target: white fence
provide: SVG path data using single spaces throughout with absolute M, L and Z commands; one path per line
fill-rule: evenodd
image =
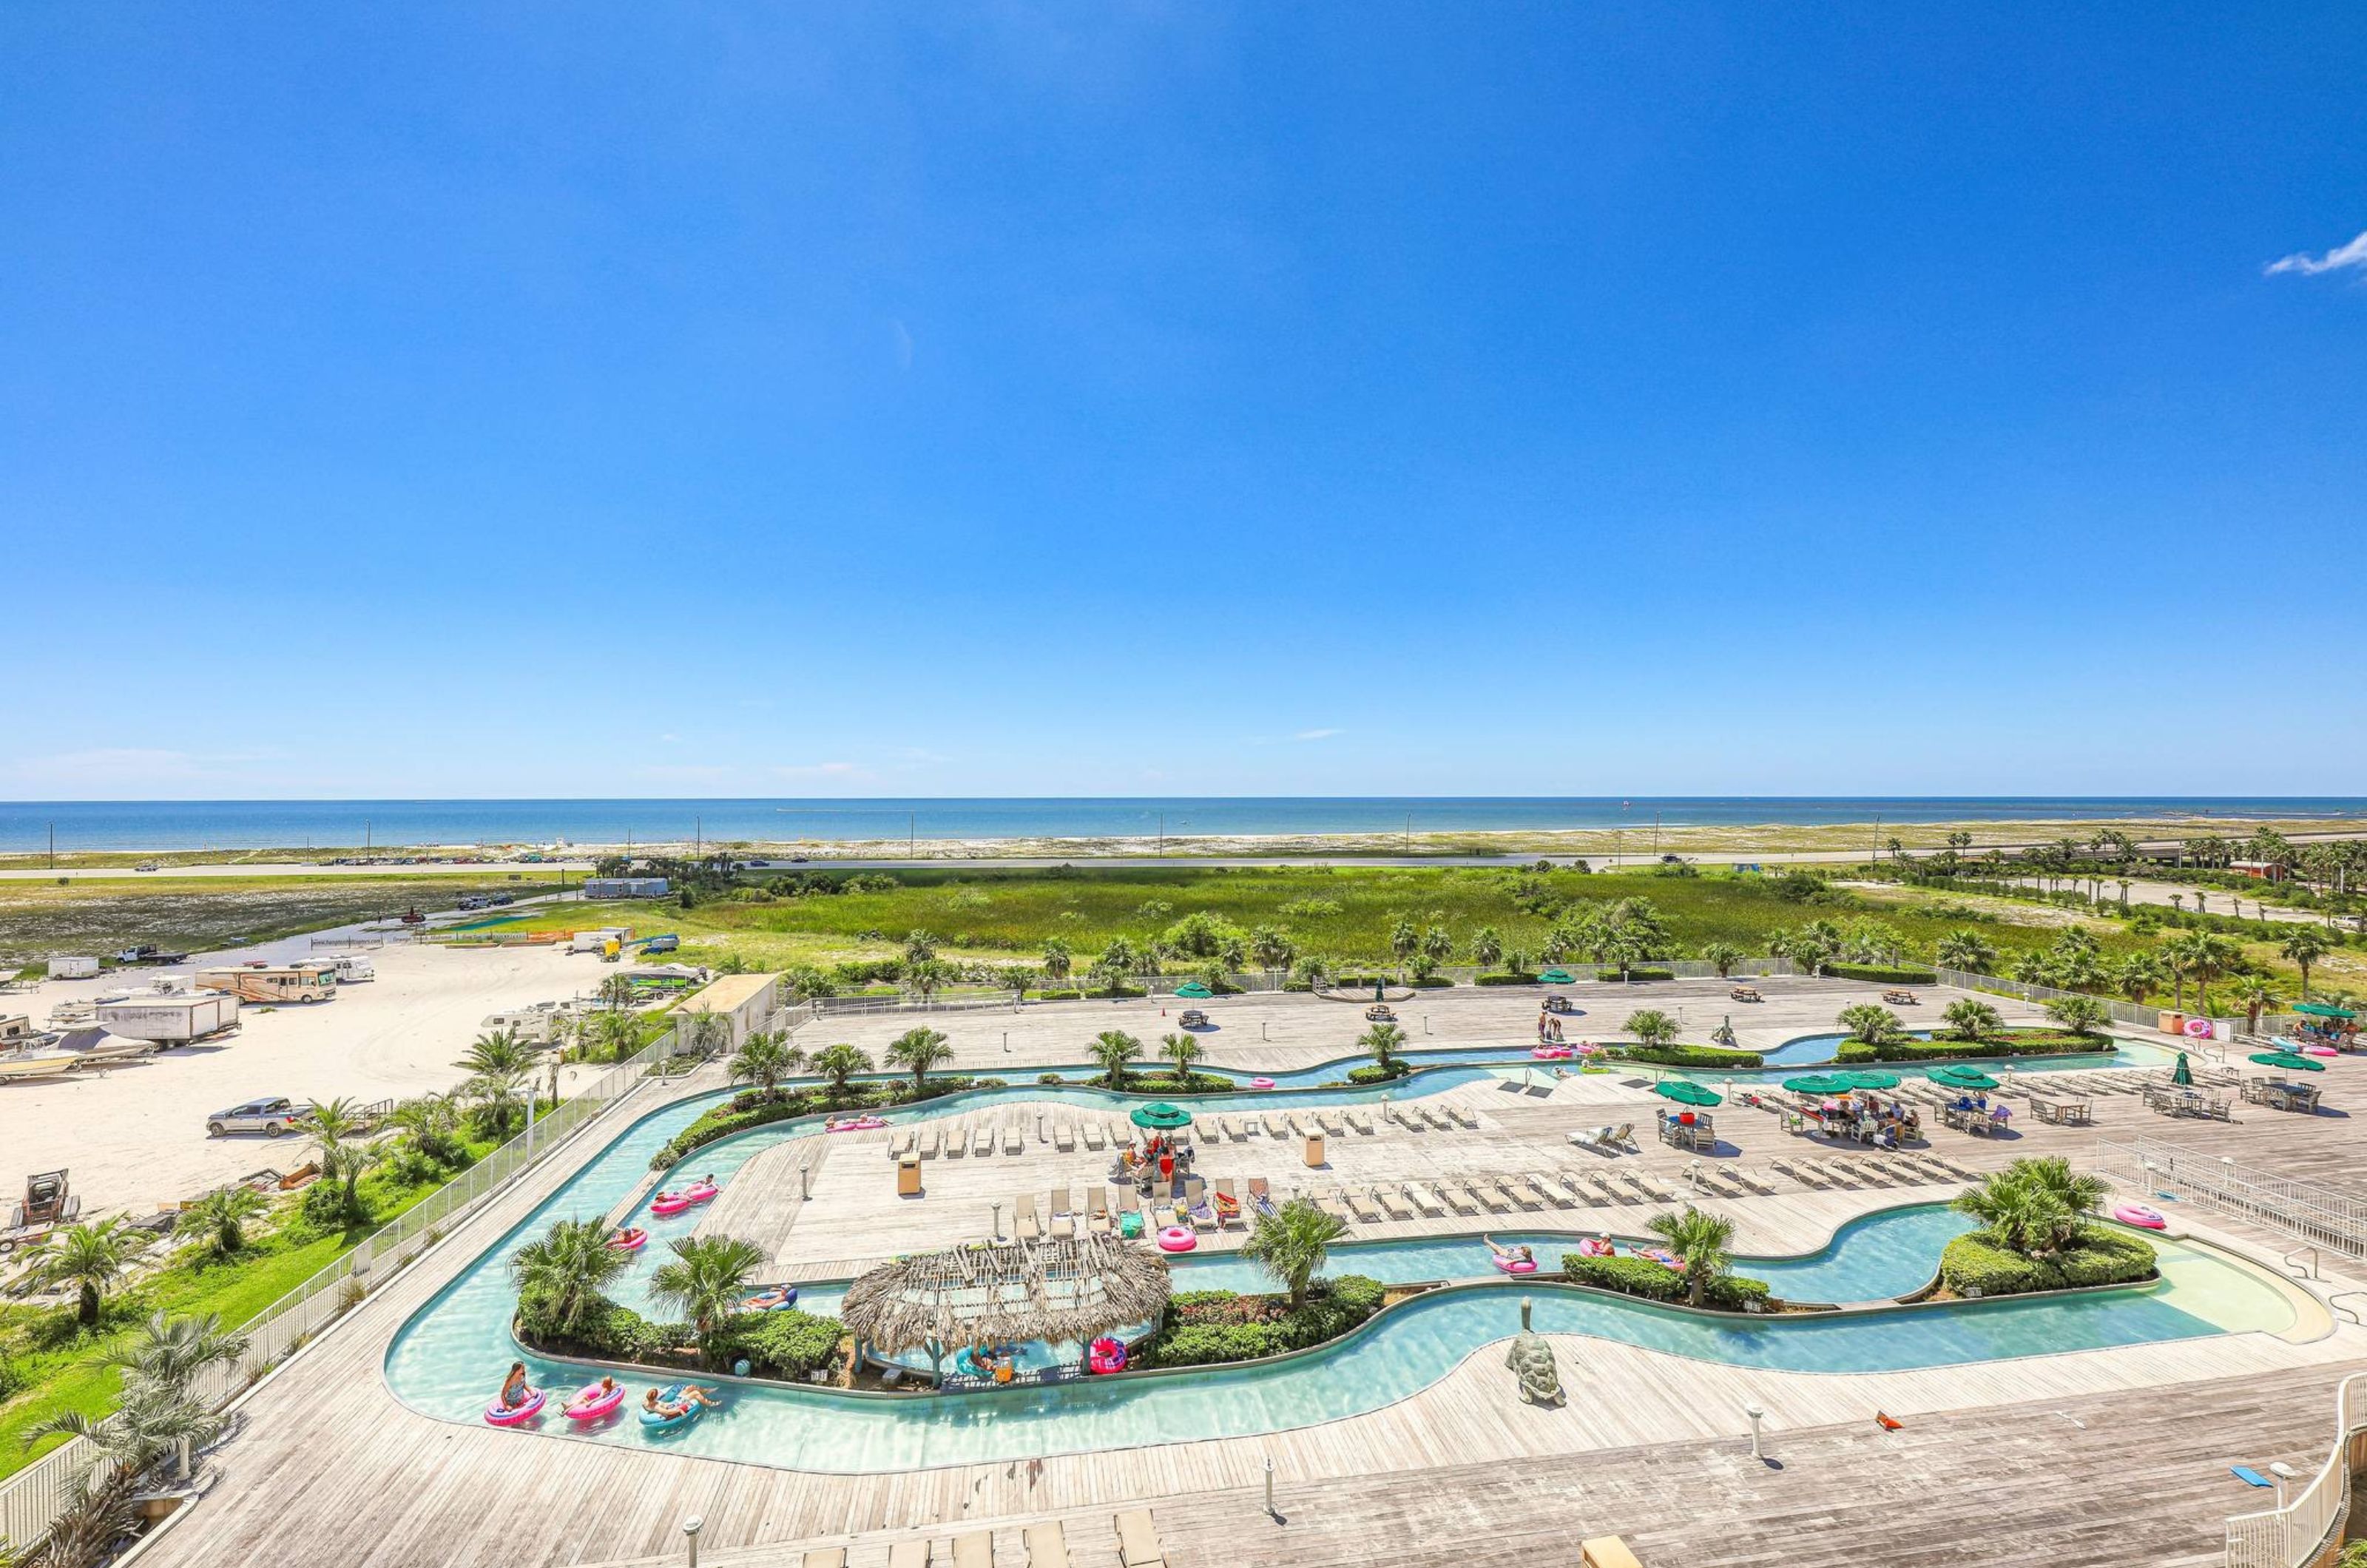
M 2302 1568 L 2316 1561 L 2345 1521 L 2350 1508 L 2354 1450 L 2367 1428 L 2367 1374 L 2352 1374 L 2338 1387 L 2335 1438 L 2326 1461 L 2302 1490 L 2277 1508 L 2232 1517 L 2226 1521 L 2225 1560 L 2228 1568 Z
M 236 1363 L 210 1369 L 198 1389 L 210 1405 L 223 1405 L 412 1261 L 474 1205 L 496 1194 L 566 1142 L 574 1133 L 647 1081 L 647 1069 L 672 1053 L 671 1032 L 585 1086 L 526 1131 L 513 1138 L 239 1327 L 250 1344 Z M 76 1438 L 0 1483 L 0 1539 L 24 1550 L 41 1539 L 68 1503 L 76 1478 L 98 1456 L 88 1440 Z
M 1983 991 L 2017 997 L 2023 1000 L 2041 1003 L 2080 997 L 2104 1003 L 2113 1021 L 2151 1030 L 2157 1029 L 2161 1013 L 2169 1010 L 2155 1004 L 2139 1004 L 2083 992 L 2074 992 L 2043 985 L 1944 968 L 1936 971 L 1939 983 L 1963 989 Z M 2240 1017 L 2214 1018 L 2214 1032 L 2223 1040 L 2245 1026 Z
M 2100 1141 L 2096 1156 L 2098 1168 L 2145 1192 L 2173 1190 L 2182 1200 L 2200 1201 L 2222 1212 L 2258 1221 L 2310 1243 L 2354 1258 L 2367 1257 L 2367 1201 L 2326 1187 L 2241 1165 L 2229 1158 L 2152 1138 L 2141 1137 L 2125 1142 Z

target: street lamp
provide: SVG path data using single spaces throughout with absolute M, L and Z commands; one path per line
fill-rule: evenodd
M 1747 1405 L 1744 1412 L 1750 1422 L 1751 1429 L 1751 1458 L 1763 1461 L 1761 1425 L 1765 1413 L 1761 1406 L 1754 1403 Z
M 695 1515 L 683 1522 L 682 1530 L 686 1541 L 686 1559 L 687 1568 L 697 1568 L 698 1558 L 698 1537 L 703 1528 L 703 1517 Z

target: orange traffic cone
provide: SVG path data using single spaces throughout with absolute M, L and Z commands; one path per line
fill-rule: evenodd
M 1902 1428 L 1903 1423 L 1878 1410 L 1875 1418 L 1878 1427 L 1886 1431 L 1895 1431 Z

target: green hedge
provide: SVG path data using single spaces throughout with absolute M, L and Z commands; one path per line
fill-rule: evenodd
M 1977 1231 L 1954 1239 L 1943 1250 L 1940 1272 L 1944 1284 L 1961 1295 L 1976 1292 L 1985 1297 L 2135 1281 L 2152 1278 L 2157 1269 L 2156 1250 L 2146 1242 L 2124 1232 L 2091 1226 L 2083 1228 L 2074 1244 L 2050 1258 L 2027 1258 L 1996 1245 Z
M 1369 1277 L 1350 1275 L 1318 1282 L 1305 1304 L 1294 1313 L 1282 1299 L 1217 1291 L 1184 1292 L 1171 1297 L 1160 1330 L 1133 1351 L 1129 1364 L 1143 1368 L 1211 1365 L 1252 1359 L 1311 1347 L 1340 1337 L 1369 1318 L 1381 1305 L 1385 1287 Z
M 1594 1257 L 1569 1252 L 1562 1258 L 1563 1275 L 1571 1281 L 1662 1302 L 1682 1303 L 1688 1294 L 1684 1275 L 1651 1260 L 1625 1256 Z M 1704 1304 L 1716 1310 L 1745 1311 L 1749 1302 L 1765 1303 L 1772 1299 L 1772 1289 L 1763 1281 L 1729 1274 L 1712 1280 L 1704 1293 Z
M 1346 1076 L 1349 1083 L 1361 1086 L 1390 1081 L 1407 1075 L 1412 1069 L 1404 1061 L 1395 1061 L 1386 1068 L 1375 1064 L 1368 1064 L 1351 1069 Z
M 1414 978 L 1409 982 L 1415 988 L 1427 989 L 1449 988 L 1456 985 L 1453 977 L 1443 976 L 1430 976 Z
M 1614 983 L 1625 981 L 1654 981 L 1674 979 L 1674 971 L 1666 968 L 1631 967 L 1624 976 L 1617 968 L 1605 968 L 1597 970 L 1596 977 L 1599 982 Z
M 744 1355 L 757 1373 L 788 1379 L 802 1379 L 806 1374 L 834 1363 L 844 1330 L 837 1318 L 791 1309 L 735 1315 L 727 1325 L 719 1347 L 725 1359 Z
M 1894 967 L 1869 964 L 1829 964 L 1824 966 L 1824 975 L 1832 977 L 1904 985 L 1932 985 L 1937 983 L 1937 973 L 1931 968 Z
M 1912 1062 L 1957 1058 L 2103 1053 L 2112 1049 L 2112 1041 L 2105 1035 L 2078 1036 L 2063 1030 L 2014 1030 L 1976 1041 L 1904 1038 L 1870 1044 L 1860 1042 L 1843 1042 L 1836 1051 L 1835 1062 L 1844 1064 L 1873 1062 Z
M 694 1333 L 688 1325 L 658 1323 L 603 1297 L 587 1305 L 572 1333 L 561 1333 L 550 1318 L 551 1299 L 546 1292 L 529 1290 L 521 1292 L 516 1312 L 517 1331 L 527 1344 L 564 1354 L 647 1362 L 686 1348 L 693 1343 Z
M 1473 984 L 1483 987 L 1495 986 L 1535 985 L 1538 983 L 1538 976 L 1535 974 L 1484 974 L 1477 976 Z
M 1721 1047 L 1679 1043 L 1664 1046 L 1624 1045 L 1615 1048 L 1615 1055 L 1622 1059 L 1670 1066 L 1701 1069 L 1734 1069 L 1753 1068 L 1764 1065 L 1760 1053 Z
M 1084 993 L 1079 988 L 1062 988 L 1034 991 L 1028 993 L 1029 998 L 1043 1001 L 1059 1001 L 1082 999 Z

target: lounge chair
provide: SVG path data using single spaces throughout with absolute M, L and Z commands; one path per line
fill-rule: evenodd
M 946 1158 L 963 1157 L 968 1151 L 967 1122 L 956 1121 L 947 1124 L 944 1130 L 945 1142 L 944 1154 Z
M 1026 1526 L 1025 1532 L 1028 1568 L 1071 1568 L 1063 1526 L 1056 1520 Z
M 894 1543 L 889 1550 L 887 1568 L 928 1568 L 930 1546 L 926 1540 L 909 1540 Z
M 951 1555 L 954 1568 L 993 1568 L 993 1545 L 991 1530 L 979 1530 L 954 1537 L 951 1542 Z
M 1632 1172 L 1625 1174 L 1625 1179 L 1649 1201 L 1670 1201 L 1670 1195 L 1655 1184 Z
M 1605 1201 L 1625 1205 L 1637 1201 L 1634 1192 L 1606 1177 L 1589 1175 L 1582 1179 L 1598 1191 Z
M 1245 1224 L 1242 1202 L 1233 1178 L 1219 1178 L 1213 1184 L 1215 1196 L 1213 1201 L 1220 1226 L 1235 1226 Z
M 1267 1135 L 1277 1140 L 1285 1139 L 1290 1136 L 1289 1129 L 1272 1113 L 1261 1115 L 1261 1122 Z
M 1602 1201 L 1599 1193 L 1581 1182 L 1576 1175 L 1563 1171 L 1550 1173 L 1549 1179 L 1569 1194 L 1571 1201 L 1581 1205 L 1591 1206 Z
M 1317 1111 L 1313 1118 L 1317 1124 L 1327 1135 L 1333 1136 L 1341 1135 L 1343 1130 L 1343 1124 L 1336 1113 Z
M 1038 1240 L 1042 1235 L 1033 1195 L 1022 1195 L 1014 1199 L 1014 1235 L 1020 1241 Z
M 1415 1218 L 1415 1212 L 1400 1193 L 1385 1187 L 1375 1190 L 1373 1195 L 1376 1201 L 1391 1220 L 1404 1221 Z
M 1070 1190 L 1064 1188 L 1051 1190 L 1048 1201 L 1048 1210 L 1050 1216 L 1049 1235 L 1056 1240 L 1070 1239 L 1076 1233 L 1076 1220 Z
M 1006 1125 L 1003 1132 L 1002 1145 L 1004 1154 L 1016 1155 L 1024 1152 L 1024 1136 L 1021 1129 L 1016 1123 Z
M 1376 1129 L 1368 1112 L 1359 1110 L 1349 1110 L 1342 1112 L 1345 1121 L 1353 1131 L 1362 1135 L 1373 1135 Z
M 1433 1217 L 1443 1215 L 1447 1212 L 1447 1205 L 1433 1188 L 1408 1181 L 1402 1188 L 1406 1197 L 1422 1215 Z
M 1522 1179 L 1528 1189 L 1539 1195 L 1546 1204 L 1556 1207 L 1565 1207 L 1571 1206 L 1572 1200 L 1556 1185 L 1535 1174 L 1523 1175 Z
M 1476 1196 L 1483 1207 L 1494 1213 L 1504 1213 L 1512 1212 L 1516 1206 L 1510 1195 L 1504 1192 L 1489 1179 L 1480 1179 L 1469 1183 L 1467 1190 Z
M 1098 1233 L 1108 1233 L 1113 1227 L 1113 1221 L 1105 1201 L 1104 1190 L 1100 1184 L 1096 1184 L 1086 1189 L 1086 1217 L 1089 1229 Z
M 1129 1509 L 1114 1514 L 1113 1521 L 1118 1539 L 1121 1568 L 1165 1568 L 1162 1545 L 1157 1533 L 1151 1511 L 1148 1509 Z
M 992 1129 L 983 1121 L 976 1125 L 970 1140 L 970 1152 L 975 1156 L 990 1156 L 993 1151 L 994 1138 Z
M 1063 1122 L 1054 1125 L 1052 1141 L 1055 1149 L 1060 1152 L 1073 1152 L 1076 1146 L 1076 1141 L 1073 1130 L 1070 1123 Z
M 1481 1212 L 1483 1205 L 1467 1186 L 1455 1183 L 1440 1183 L 1437 1190 L 1444 1198 L 1447 1203 L 1456 1213 L 1468 1214 Z
M 1207 1194 L 1204 1191 L 1195 1199 L 1184 1211 L 1195 1233 L 1213 1234 L 1221 1228 L 1221 1220 Z
M 1263 1214 L 1271 1214 L 1276 1213 L 1276 1206 L 1272 1198 L 1267 1179 L 1261 1177 L 1251 1177 L 1247 1179 L 1247 1189 L 1250 1206 L 1254 1212 Z
M 1593 1149 L 1604 1149 L 1609 1147 L 1614 1130 L 1609 1123 L 1593 1128 L 1572 1130 L 1567 1135 L 1567 1141 L 1573 1145 Z
M 846 1551 L 844 1546 L 810 1549 L 801 1555 L 801 1568 L 846 1568 Z
M 889 1142 L 889 1152 L 892 1160 L 900 1158 L 904 1155 L 913 1151 L 916 1134 L 910 1129 L 905 1129 L 896 1134 Z
M 1342 1220 L 1353 1222 L 1356 1217 L 1339 1195 L 1335 1193 L 1314 1195 L 1313 1200 L 1318 1207 Z
M 1614 1149 L 1635 1147 L 1634 1122 L 1620 1124 L 1609 1136 L 1606 1145 Z
M 1479 1125 L 1476 1112 L 1459 1104 L 1450 1104 L 1445 1110 L 1454 1123 L 1467 1129 L 1477 1129 Z
M 923 1126 L 919 1134 L 917 1152 L 922 1158 L 934 1157 L 939 1153 L 940 1130 L 934 1123 Z
M 1082 1136 L 1087 1149 L 1097 1152 L 1105 1150 L 1107 1143 L 1104 1125 L 1099 1118 L 1089 1118 L 1081 1124 Z
M 1352 1190 L 1345 1194 L 1343 1199 L 1356 1221 L 1366 1224 L 1380 1224 L 1387 1218 L 1369 1191 Z

